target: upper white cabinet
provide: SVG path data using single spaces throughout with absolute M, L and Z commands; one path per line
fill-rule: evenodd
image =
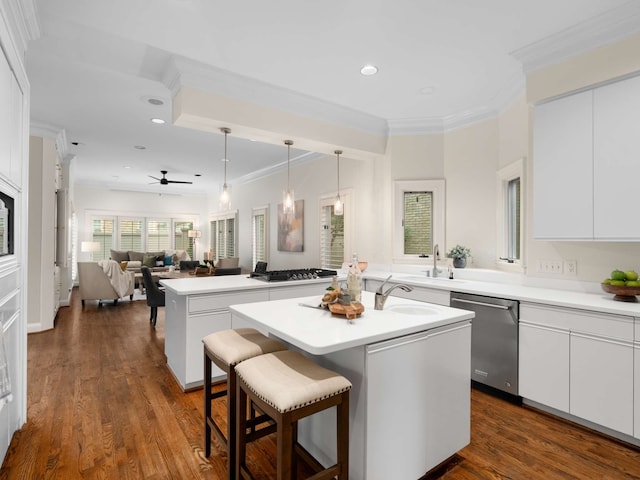
M 633 196 L 640 173 L 640 82 L 640 77 L 635 77 L 538 105 L 535 109 L 534 132 L 534 237 L 539 239 L 620 240 L 640 240 L 640 222 L 633 221 L 633 202 L 625 201 Z
M 537 106 L 535 110 L 534 133 L 534 233 L 536 238 L 563 239 L 582 239 L 591 238 L 593 234 L 593 218 L 592 119 L 592 91 L 587 91 Z
M 640 239 L 640 224 L 637 220 L 637 209 L 631 200 L 637 196 L 640 176 L 640 77 L 635 77 L 630 79 L 599 88 L 594 91 L 594 235 L 596 239 L 612 240 L 621 239 Z

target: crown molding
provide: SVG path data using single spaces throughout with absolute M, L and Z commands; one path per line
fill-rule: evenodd
M 22 57 L 27 49 L 28 41 L 35 40 L 40 37 L 40 27 L 35 0 L 6 0 L 0 4 L 0 8 L 9 26 L 12 33 L 16 48 Z
M 229 183 L 234 184 L 243 184 L 251 182 L 255 180 L 269 176 L 277 172 L 286 170 L 287 166 L 287 161 L 286 161 L 254 171 L 246 175 L 232 179 Z M 306 152 L 302 154 L 291 158 L 290 163 L 291 166 L 298 166 L 306 164 L 327 156 L 326 154 L 313 152 Z
M 528 74 L 540 69 L 559 63 L 570 58 L 594 49 L 617 41 L 640 32 L 640 1 L 631 1 L 619 7 L 587 20 L 576 25 L 514 51 L 510 54 L 523 65 L 524 72 Z

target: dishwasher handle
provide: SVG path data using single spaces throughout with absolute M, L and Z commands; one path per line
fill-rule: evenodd
M 504 310 L 508 310 L 512 308 L 511 306 L 508 306 L 477 301 L 457 298 L 451 298 L 451 302 L 456 302 L 469 304 L 483 306 L 498 309 Z

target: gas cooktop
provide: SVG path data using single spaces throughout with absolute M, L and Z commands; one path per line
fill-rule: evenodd
M 303 269 L 277 270 L 269 271 L 257 271 L 251 272 L 250 277 L 260 279 L 266 281 L 278 281 L 301 280 L 337 276 L 337 271 L 328 269 L 316 268 L 305 268 Z

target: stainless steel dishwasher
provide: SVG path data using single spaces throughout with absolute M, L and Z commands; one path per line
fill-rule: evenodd
M 455 292 L 451 292 L 450 301 L 450 306 L 463 309 L 474 311 L 476 316 L 472 319 L 471 344 L 471 380 L 512 395 L 518 396 L 518 336 L 519 302 L 505 299 Z

